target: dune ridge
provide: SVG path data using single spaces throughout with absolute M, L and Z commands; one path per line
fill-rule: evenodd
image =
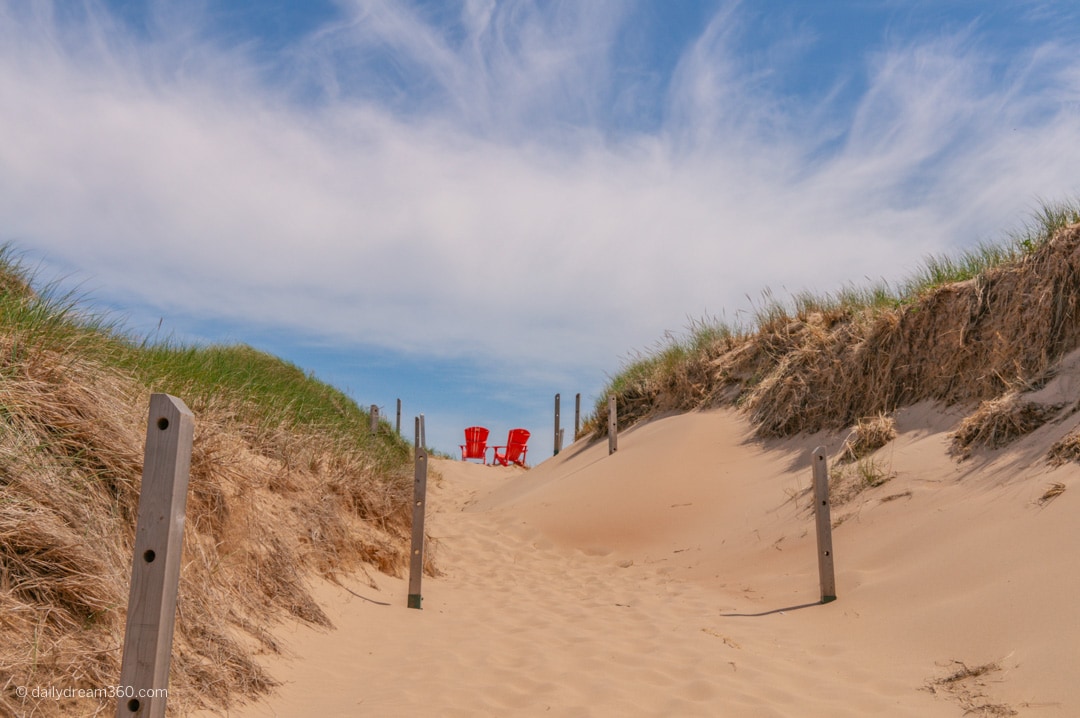
M 754 331 L 734 331 L 723 325 L 702 324 L 689 347 L 675 342 L 629 365 L 604 390 L 583 430 L 600 438 L 608 433 L 608 395 L 616 395 L 619 431 L 642 419 L 665 412 L 733 405 L 745 411 L 759 436 L 772 437 L 847 427 L 865 417 L 892 412 L 925 400 L 968 405 L 1038 388 L 1053 374 L 1056 363 L 1080 344 L 1080 209 L 1067 205 L 1058 210 L 1045 209 L 1042 228 L 1011 246 L 987 251 L 986 265 L 952 270 L 958 281 L 916 282 L 911 290 L 895 294 L 885 289 L 820 297 L 797 296 L 793 309 L 776 302 L 761 311 Z

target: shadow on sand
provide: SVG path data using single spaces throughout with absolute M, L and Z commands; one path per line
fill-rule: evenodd
M 760 617 L 788 612 L 823 605 L 829 602 L 819 601 L 775 609 L 758 613 L 731 613 L 719 614 L 723 617 Z

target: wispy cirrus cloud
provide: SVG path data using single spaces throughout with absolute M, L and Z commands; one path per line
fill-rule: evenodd
M 821 42 L 806 20 L 778 24 L 785 32 L 762 37 L 748 5 L 719 5 L 664 77 L 624 62 L 627 42 L 640 42 L 637 7 L 623 3 L 466 2 L 437 6 L 373 1 L 341 3 L 336 19 L 293 41 L 271 62 L 245 43 L 224 44 L 205 13 L 188 15 L 181 4 L 160 3 L 148 28 L 134 29 L 98 4 L 73 14 L 53 4 L 0 4 L 0 234 L 85 274 L 98 293 L 147 312 L 192 322 L 210 318 L 398 351 L 474 357 L 517 365 L 554 361 L 595 372 L 693 317 L 743 307 L 762 287 L 833 289 L 849 279 L 902 275 L 924 255 L 995 235 L 1041 196 L 1055 198 L 1078 191 L 1080 63 L 1054 38 L 1032 40 L 1002 56 L 971 22 L 952 32 L 885 38 L 862 52 L 860 68 L 835 83 L 859 86 L 797 97 L 782 94 L 783 77 Z M 646 104 L 652 109 L 639 125 L 627 113 Z

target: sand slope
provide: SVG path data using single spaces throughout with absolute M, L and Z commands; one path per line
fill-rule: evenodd
M 234 716 L 843 716 L 1080 715 L 1080 686 L 1074 677 L 1080 662 L 1080 551 L 1078 466 L 1050 469 L 1042 459 L 1048 446 L 1076 423 L 1049 424 L 1007 450 L 979 454 L 960 464 L 947 455 L 948 433 L 958 418 L 920 405 L 896 416 L 901 435 L 874 457 L 894 478 L 833 509 L 838 601 L 820 606 L 813 524 L 806 491 L 810 483 L 809 452 L 819 443 L 836 450 L 842 437 L 822 435 L 766 444 L 751 442 L 745 421 L 731 409 L 656 419 L 620 435 L 618 453 L 608 457 L 606 443 L 576 445 L 529 471 L 433 460 L 442 478 L 432 483 L 428 523 L 443 576 L 425 578 L 423 611 L 407 610 L 405 581 L 376 575 L 377 590 L 361 582 L 323 587 L 321 596 L 338 630 L 325 632 L 287 625 L 278 631 L 291 656 L 267 659 L 271 673 L 286 683 L 271 699 L 231 711 Z M 1047 503 L 1038 501 L 1053 481 L 1066 485 L 1063 493 Z

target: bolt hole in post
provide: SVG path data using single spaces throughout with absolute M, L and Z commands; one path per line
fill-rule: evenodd
M 152 563 L 156 558 L 156 554 L 154 550 L 146 550 L 143 555 L 144 561 L 147 563 Z
M 158 419 L 157 424 L 158 429 L 163 431 L 168 429 L 170 424 L 168 418 L 163 417 Z

